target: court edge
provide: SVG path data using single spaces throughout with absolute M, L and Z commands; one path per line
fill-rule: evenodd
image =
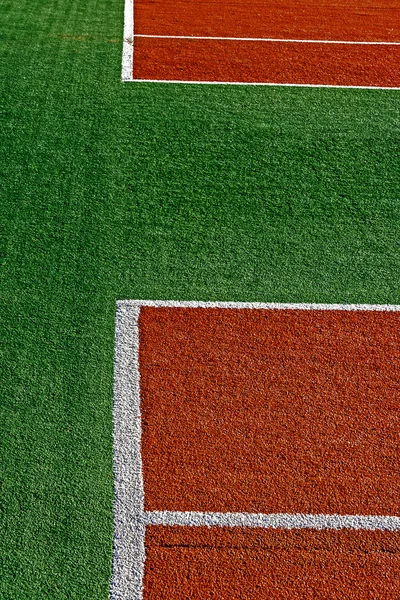
M 374 529 L 400 531 L 400 516 L 358 515 L 267 514 L 237 513 L 214 513 L 155 511 L 144 511 L 144 488 L 141 452 L 141 434 L 139 351 L 139 332 L 138 323 L 141 306 L 161 307 L 267 309 L 400 311 L 400 305 L 336 304 L 303 304 L 183 301 L 119 300 L 117 304 L 115 334 L 113 426 L 114 456 L 114 535 L 112 576 L 110 590 L 110 600 L 142 600 L 145 558 L 145 531 L 147 525 L 166 525 L 222 527 L 252 527 L 296 529 L 306 528 L 319 529 Z
M 122 54 L 122 81 L 129 81 L 132 79 L 133 69 L 133 61 L 134 47 L 133 43 L 134 35 L 134 17 L 133 0 L 125 0 L 124 19 L 123 47 Z
M 308 84 L 286 83 L 260 82 L 234 82 L 212 81 L 198 81 L 176 80 L 141 79 L 134 79 L 130 76 L 129 78 L 122 78 L 122 83 L 149 83 L 172 84 L 206 85 L 224 85 L 247 86 L 287 87 L 310 88 L 351 89 L 374 90 L 380 90 L 399 91 L 400 87 L 389 87 L 367 86 L 336 85 L 320 84 Z
M 144 510 L 144 496 L 141 451 L 141 427 L 139 373 L 138 355 L 139 345 L 138 319 L 140 309 L 137 305 L 117 307 L 115 330 L 114 375 L 113 429 L 114 503 L 114 531 L 112 572 L 110 595 L 111 600 L 142 600 L 145 553 L 144 539 L 145 535 L 145 525 L 142 521 Z
M 197 308 L 225 308 L 248 309 L 285 310 L 289 309 L 298 310 L 330 310 L 363 311 L 388 311 L 395 312 L 400 311 L 400 305 L 380 304 L 349 304 L 339 303 L 335 304 L 317 303 L 273 303 L 251 302 L 199 301 L 154 300 L 122 300 L 116 300 L 117 308 L 127 306 L 139 308 L 142 306 L 157 307 Z
M 281 87 L 320 88 L 345 89 L 356 89 L 379 90 L 399 91 L 400 87 L 359 86 L 343 85 L 311 84 L 284 83 L 270 82 L 232 82 L 210 81 L 167 80 L 149 79 L 133 79 L 134 37 L 161 37 L 159 36 L 146 36 L 138 34 L 134 36 L 134 0 L 125 0 L 123 45 L 122 56 L 122 68 L 121 79 L 123 83 L 152 83 L 175 84 L 206 85 L 239 85 Z M 265 39 L 265 41 L 287 41 L 299 43 L 313 42 L 340 44 L 365 44 L 365 42 L 334 41 L 292 40 Z M 375 42 L 371 43 L 367 42 L 367 44 L 376 45 L 398 45 L 400 42 Z M 176 36 L 160 36 L 163 37 L 178 37 Z

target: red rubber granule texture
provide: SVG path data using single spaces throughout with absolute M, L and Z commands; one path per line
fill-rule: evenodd
M 233 0 L 197 1 L 134 0 L 135 34 L 202 36 L 278 38 L 289 39 L 305 39 L 363 41 L 400 41 L 400 4 L 395 0 L 321 0 L 315 3 L 303 0 L 231 1 Z
M 151 526 L 147 528 L 144 591 L 145 600 L 341 600 L 398 600 L 400 596 L 400 532 L 333 530 L 316 531 L 312 530 L 286 530 L 260 529 Z
M 396 312 L 163 308 L 144 307 L 139 315 L 140 343 L 141 405 L 143 429 L 142 450 L 146 510 L 236 512 L 398 515 L 400 511 L 399 457 L 400 453 L 400 314 Z

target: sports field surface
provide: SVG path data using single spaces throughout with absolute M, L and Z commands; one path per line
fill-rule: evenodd
M 400 87 L 400 5 L 392 0 L 324 0 L 318 3 L 308 0 L 216 0 L 125 0 L 124 80 L 131 80 L 203 82 L 302 85 L 333 85 L 359 87 Z
M 400 489 L 397 465 L 399 445 L 399 334 L 400 306 L 149 302 L 118 302 L 116 329 L 114 429 L 115 501 L 115 534 L 112 597 L 117 598 L 306 598 L 397 598 L 400 592 Z
M 0 9 L 0 125 L 1 325 L 0 598 L 10 600 L 311 599 L 390 600 L 400 598 L 399 459 L 399 317 L 400 228 L 398 2 L 296 3 L 182 3 L 111 0 L 4 0 Z

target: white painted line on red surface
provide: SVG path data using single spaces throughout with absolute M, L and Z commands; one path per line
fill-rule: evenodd
M 212 513 L 168 511 L 144 511 L 144 488 L 141 449 L 142 427 L 140 405 L 139 337 L 139 316 L 141 307 L 256 309 L 340 310 L 347 311 L 400 311 L 400 305 L 360 304 L 338 304 L 226 302 L 144 300 L 118 300 L 117 307 L 115 337 L 113 428 L 114 454 L 114 535 L 112 577 L 110 589 L 110 600 L 142 600 L 145 558 L 145 527 L 150 525 L 185 526 L 286 528 L 391 530 L 400 531 L 400 517 L 380 515 L 268 514 L 246 513 Z
M 144 521 L 146 525 L 182 526 L 227 527 L 270 528 L 299 529 L 308 528 L 321 530 L 326 529 L 386 530 L 395 531 L 400 530 L 400 517 L 396 516 L 358 515 L 318 514 L 287 514 L 283 513 L 271 514 L 243 513 L 182 512 L 176 511 L 150 511 L 144 513 Z
M 212 36 L 200 36 L 178 35 L 164 35 L 142 34 L 135 34 L 135 38 L 175 39 L 194 40 L 235 41 L 257 42 L 284 43 L 303 43 L 326 44 L 366 45 L 382 45 L 395 46 L 400 45 L 400 42 L 380 41 L 362 41 L 340 40 L 300 39 L 268 38 L 254 38 L 234 37 Z

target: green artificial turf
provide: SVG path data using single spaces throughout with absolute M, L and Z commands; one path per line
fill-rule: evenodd
M 400 239 L 399 170 L 399 92 L 386 91 L 119 83 L 124 0 L 4 0 L 1 9 L 1 112 L 0 177 L 2 363 L 1 368 L 1 468 L 0 597 L 4 600 L 107 599 L 112 555 L 112 387 L 115 302 L 117 298 L 183 299 L 309 302 L 400 303 L 398 279 Z

